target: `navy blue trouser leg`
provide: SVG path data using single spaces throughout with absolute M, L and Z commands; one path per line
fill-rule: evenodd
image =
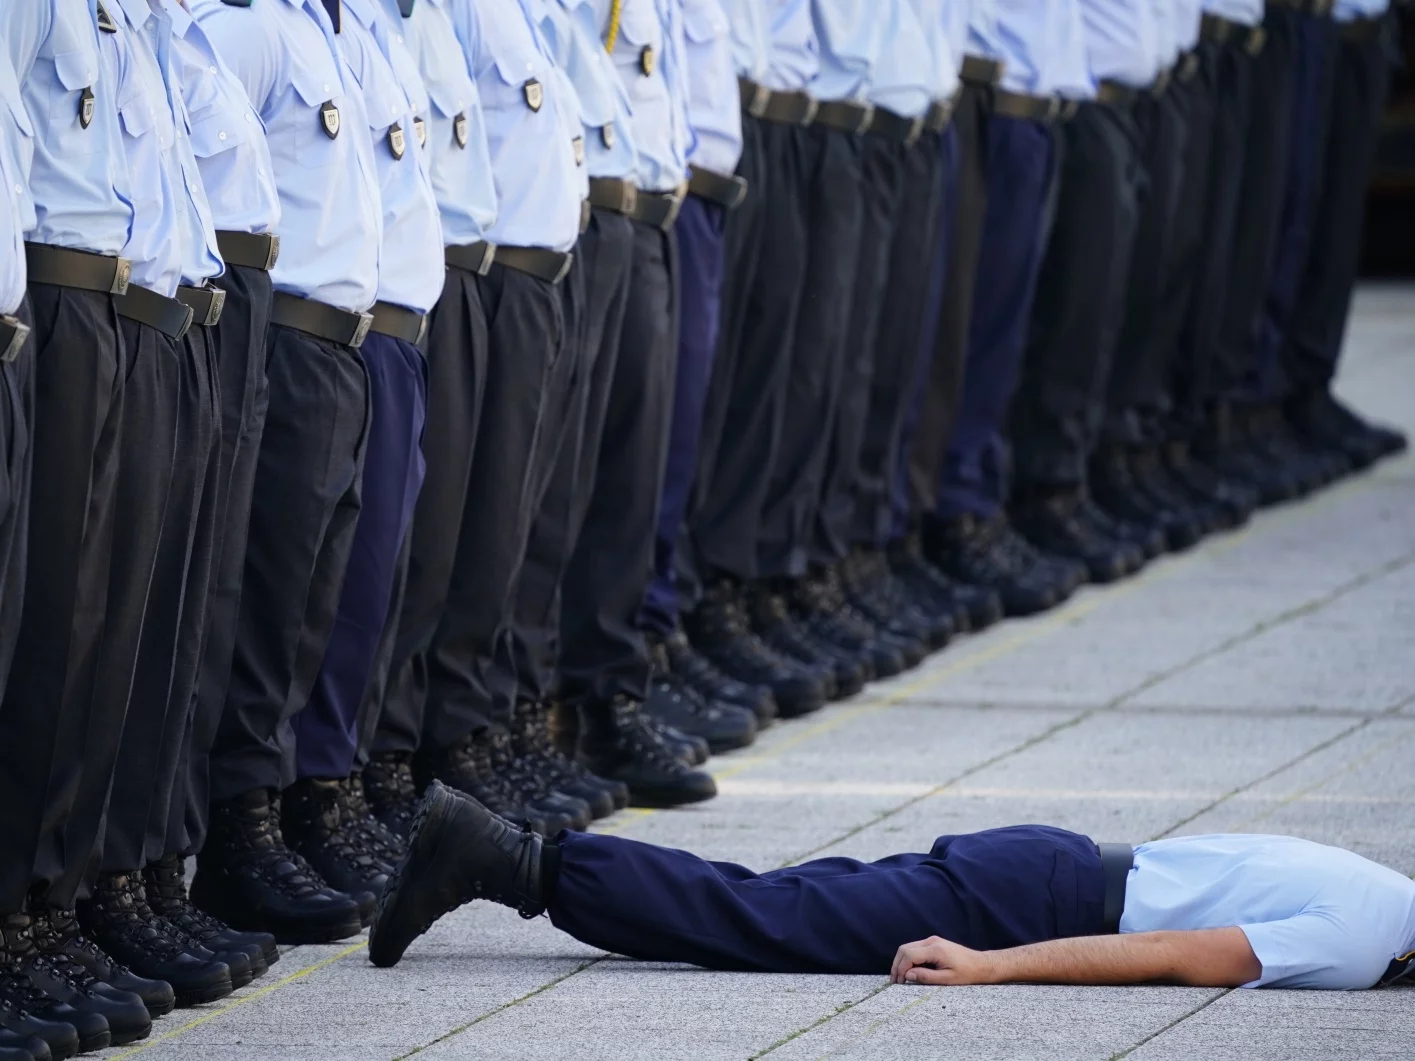
M 370 422 L 362 482 L 362 501 L 332 633 L 308 702 L 292 720 L 293 747 L 285 747 L 287 763 L 293 753 L 295 778 L 343 778 L 349 774 L 357 747 L 359 710 L 395 592 L 394 577 L 425 470 L 420 444 L 426 415 L 426 372 L 423 354 L 412 344 L 384 334 L 370 333 L 360 351 L 368 374 Z
M 705 406 L 717 348 L 723 285 L 726 211 L 719 205 L 695 196 L 688 196 L 676 221 L 680 276 L 677 364 L 671 428 L 655 544 L 654 571 L 641 612 L 642 626 L 667 633 L 677 626 L 679 603 L 675 582 L 676 550 L 698 464 Z
M 548 912 L 554 925 L 585 943 L 638 959 L 687 962 L 711 968 L 758 971 L 881 974 L 888 971 L 899 945 L 937 935 L 976 949 L 998 949 L 1058 938 L 1100 933 L 1103 924 L 1104 884 L 1097 847 L 1088 837 L 1049 827 L 1027 825 L 938 838 L 927 854 L 901 854 L 871 864 L 837 857 L 758 874 L 735 864 L 709 862 L 689 853 L 611 836 L 565 833 L 559 835 L 560 871 Z
M 1053 131 L 1042 123 L 992 115 L 984 140 L 988 156 L 988 202 L 982 250 L 979 258 L 961 408 L 945 460 L 937 512 L 945 517 L 971 513 L 987 517 L 994 515 L 1005 501 L 1007 450 L 1002 431 L 1018 379 L 1031 310 L 1045 249 L 1058 154 Z

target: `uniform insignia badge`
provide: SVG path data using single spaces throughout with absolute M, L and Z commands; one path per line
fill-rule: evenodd
M 651 76 L 656 68 L 657 60 L 657 54 L 652 45 L 646 45 L 642 50 L 640 56 L 640 68 L 644 76 Z
M 101 2 L 97 6 L 97 25 L 100 31 L 108 33 L 117 33 L 119 27 Z
M 544 98 L 543 87 L 539 81 L 532 79 L 526 82 L 524 86 L 524 93 L 527 104 L 533 112 L 537 112 L 542 108 Z
M 582 136 L 575 136 L 572 141 L 572 145 L 575 161 L 577 166 L 583 165 L 585 160 L 585 144 Z
M 341 124 L 340 112 L 332 101 L 327 101 L 320 106 L 320 115 L 322 126 L 327 136 L 332 140 L 337 138 Z
M 89 128 L 95 115 L 95 96 L 91 88 L 86 88 L 81 91 L 78 117 L 81 128 L 85 130 Z
M 414 133 L 420 147 L 426 147 L 427 139 L 426 123 L 419 117 L 414 117 L 413 123 Z
M 612 149 L 615 145 L 617 141 L 617 134 L 613 122 L 610 122 L 601 127 L 601 139 L 605 148 Z
M 469 140 L 469 121 L 465 113 L 459 113 L 455 118 L 453 124 L 454 137 L 459 148 L 465 149 Z
M 398 123 L 394 123 L 389 129 L 387 138 L 390 151 L 396 160 L 400 160 L 404 157 L 406 149 L 406 139 L 404 131 Z

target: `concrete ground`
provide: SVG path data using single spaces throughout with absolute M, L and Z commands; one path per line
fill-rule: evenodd
M 1302 502 L 1262 514 L 1247 529 L 1162 561 L 1120 587 L 1086 591 L 1059 611 L 962 640 L 914 672 L 810 718 L 773 727 L 751 750 L 712 762 L 723 794 L 703 807 L 673 812 L 625 811 L 606 830 L 767 868 L 829 853 L 868 858 L 928 847 L 935 835 L 1022 822 L 1048 822 L 1114 841 L 1223 830 L 1289 833 L 1335 843 L 1415 874 L 1415 459 L 1405 457 Z M 612 958 L 508 910 L 479 903 L 443 920 L 394 970 L 374 970 L 360 941 L 288 951 L 269 976 L 222 1003 L 165 1017 L 147 1042 L 104 1055 L 153 1061 L 358 1061 L 545 1058 L 688 1059 L 943 1058 L 1160 1059 L 1405 1058 L 1415 1037 L 1415 992 L 1407 988 L 1347 995 L 1273 991 L 1018 986 L 929 989 L 887 985 L 882 977 L 729 975 Z M 1363 412 L 1415 432 L 1415 291 L 1385 287 L 1361 292 L 1340 387 Z

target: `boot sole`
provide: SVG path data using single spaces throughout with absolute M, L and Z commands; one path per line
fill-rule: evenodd
M 147 1005 L 146 1007 L 150 1017 L 155 1019 L 166 1015 L 172 1012 L 176 1005 L 175 1000 L 170 1003 L 163 1003 L 155 1005 Z
M 113 1044 L 111 1032 L 105 1031 L 79 1040 L 77 1052 L 81 1054 L 94 1052 L 105 1049 Z
M 229 996 L 234 990 L 232 983 L 229 979 L 223 983 L 200 989 L 177 994 L 175 1004 L 177 1008 L 188 1008 L 213 1002 Z
M 119 1033 L 114 1033 L 110 1030 L 111 1046 L 115 1047 L 122 1046 L 147 1039 L 151 1034 L 152 1029 L 150 1024 L 146 1029 L 139 1032 Z
M 676 792 L 641 791 L 631 793 L 631 806 L 641 808 L 664 809 L 704 802 L 715 798 L 717 794 L 715 790 L 711 792 L 703 791 L 690 793 Z

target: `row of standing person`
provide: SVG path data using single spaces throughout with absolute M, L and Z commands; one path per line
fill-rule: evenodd
M 1365 423 L 1330 394 L 1358 260 L 1362 204 L 1393 55 L 1383 0 L 329 0 L 23 0 L 0 11 L 0 223 L 5 487 L 0 497 L 0 1022 L 16 1055 L 67 1054 L 148 1036 L 154 1015 L 219 998 L 264 973 L 286 945 L 357 934 L 401 855 L 419 791 L 436 779 L 549 836 L 634 804 L 676 806 L 716 794 L 703 759 L 917 664 L 961 632 L 1057 605 L 1085 581 L 1106 582 L 1404 447 L 1400 435 Z

